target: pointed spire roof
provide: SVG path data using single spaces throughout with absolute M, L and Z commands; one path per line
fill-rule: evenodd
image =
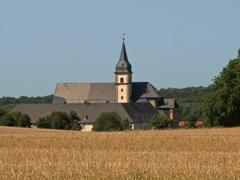
M 120 56 L 119 60 L 116 66 L 116 70 L 115 73 L 132 73 L 132 69 L 131 65 L 128 60 L 126 49 L 124 40 L 123 38 L 123 42 Z

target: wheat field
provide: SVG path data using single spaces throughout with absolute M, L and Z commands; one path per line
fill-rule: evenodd
M 240 128 L 218 129 L 178 130 L 148 131 L 117 132 L 111 133 L 86 133 L 75 131 L 64 131 L 33 129 L 27 129 L 0 127 L 0 179 L 87 179 L 240 179 Z

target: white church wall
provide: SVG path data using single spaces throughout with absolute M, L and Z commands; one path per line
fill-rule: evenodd
M 93 125 L 91 124 L 85 124 L 83 125 L 82 126 L 82 130 L 80 131 L 85 132 L 91 132 L 93 128 Z

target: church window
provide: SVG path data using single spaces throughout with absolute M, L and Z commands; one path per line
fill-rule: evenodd
M 120 82 L 123 83 L 124 83 L 124 78 L 120 78 Z
M 121 89 L 121 92 L 123 92 L 123 89 Z
M 122 101 L 124 97 L 122 95 L 121 97 Z

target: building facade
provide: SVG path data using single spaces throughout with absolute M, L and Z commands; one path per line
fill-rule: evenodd
M 17 106 L 15 110 L 17 110 L 29 114 L 34 124 L 38 119 L 47 115 L 54 111 L 63 111 L 67 112 L 73 110 L 81 117 L 82 121 L 83 131 L 91 131 L 94 122 L 101 113 L 115 111 L 123 118 L 128 119 L 132 125 L 133 129 L 142 129 L 146 127 L 150 118 L 156 113 L 168 116 L 172 120 L 176 120 L 177 115 L 175 117 L 177 106 L 174 99 L 166 99 L 160 96 L 157 89 L 149 82 L 132 82 L 132 66 L 129 61 L 128 58 L 124 41 L 123 42 L 120 57 L 115 68 L 114 77 L 115 75 L 115 82 L 111 83 L 58 83 L 55 90 L 54 98 L 52 104 L 44 104 L 32 105 L 22 104 Z

